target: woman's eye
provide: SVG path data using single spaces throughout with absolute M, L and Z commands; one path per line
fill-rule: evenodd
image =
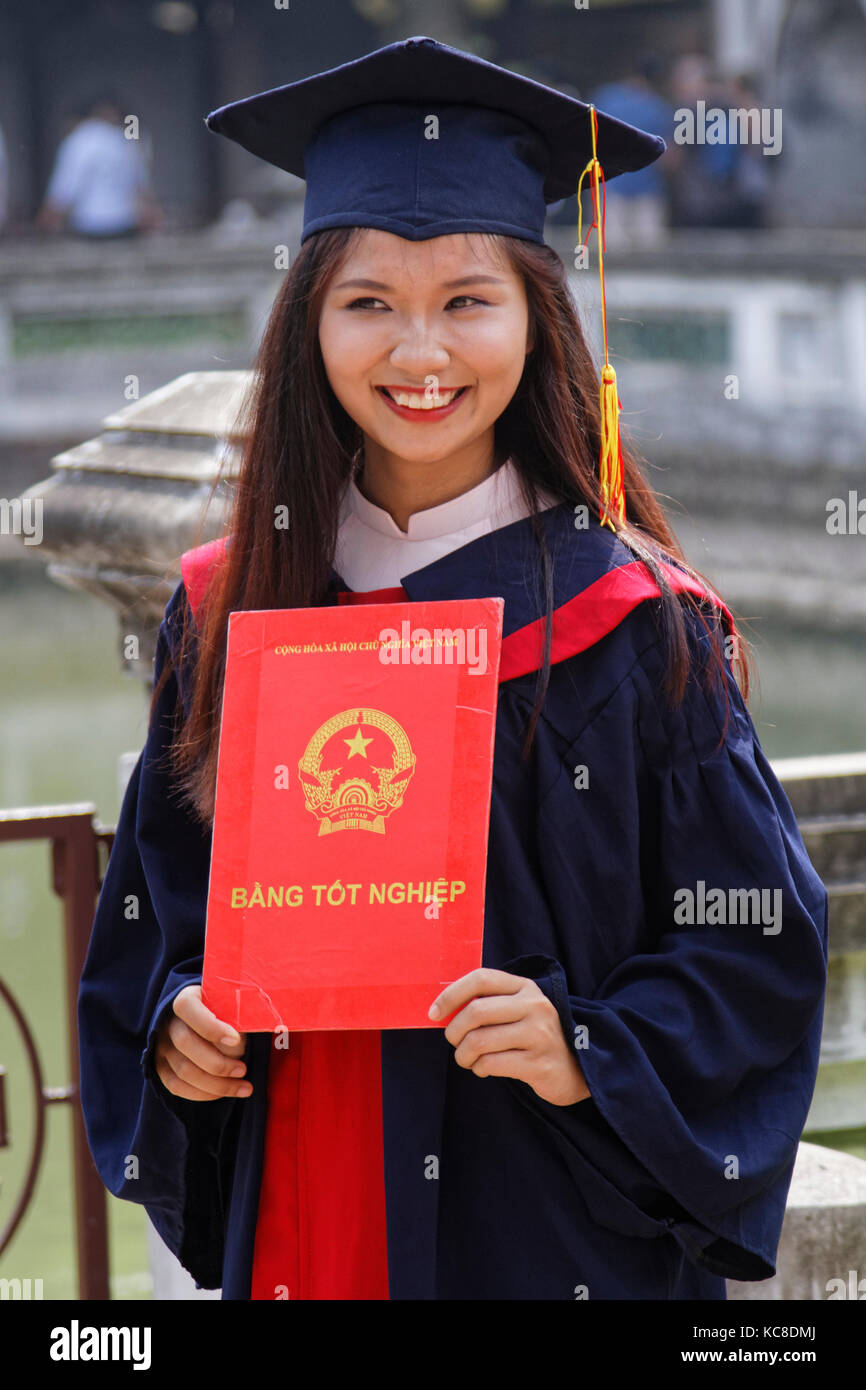
M 374 306 L 387 307 L 382 301 L 374 297 L 359 297 L 348 304 L 346 308 L 350 310 L 360 309 L 367 310 Z M 453 297 L 445 308 L 455 306 L 459 308 L 487 303 L 480 298 L 465 295 Z

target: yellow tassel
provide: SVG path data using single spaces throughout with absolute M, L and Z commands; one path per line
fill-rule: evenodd
M 592 226 L 596 227 L 597 235 L 604 355 L 600 392 L 600 437 L 599 484 L 601 499 L 600 522 L 616 532 L 614 521 L 621 526 L 625 523 L 624 472 L 619 427 L 620 405 L 615 371 L 608 359 L 608 349 L 604 268 L 604 175 L 597 157 L 597 120 L 594 106 L 590 105 L 593 156 L 580 176 L 577 193 L 578 205 L 578 239 L 582 239 L 582 209 L 580 200 L 584 177 L 590 176 L 594 213 Z M 599 173 L 602 181 L 602 193 L 599 189 Z
M 616 527 L 611 519 L 612 514 L 620 526 L 625 522 L 625 507 L 623 481 L 623 465 L 619 429 L 619 417 L 620 407 L 615 369 L 607 362 L 603 367 L 600 394 L 600 422 L 601 442 L 599 475 L 602 500 L 601 523 L 615 531 Z

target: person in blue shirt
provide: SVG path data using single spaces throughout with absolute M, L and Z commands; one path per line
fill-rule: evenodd
M 592 100 L 602 110 L 624 122 L 640 129 L 662 133 L 669 146 L 662 162 L 656 162 L 621 178 L 607 193 L 606 239 L 611 249 L 629 245 L 654 246 L 664 242 L 667 228 L 669 179 L 681 152 L 673 143 L 674 110 L 672 104 L 658 91 L 660 68 L 657 60 L 648 54 L 638 61 L 632 70 L 619 80 L 602 85 L 592 94 Z

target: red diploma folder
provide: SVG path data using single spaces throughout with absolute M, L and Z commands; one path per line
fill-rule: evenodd
M 498 598 L 235 612 L 229 618 L 203 971 L 203 1001 L 217 1016 L 243 1031 L 440 1027 L 426 1013 L 443 986 L 480 966 L 495 720 L 504 601 Z

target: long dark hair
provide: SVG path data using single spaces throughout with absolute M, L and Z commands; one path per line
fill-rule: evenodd
M 179 700 L 170 752 L 181 798 L 204 825 L 212 824 L 228 614 L 238 610 L 319 606 L 325 602 L 337 537 L 339 502 L 362 448 L 362 432 L 338 402 L 328 382 L 317 337 L 324 292 L 361 229 L 339 228 L 316 234 L 305 242 L 280 288 L 263 335 L 240 425 L 246 440 L 227 531 L 233 539 L 212 577 L 194 621 L 187 602 L 183 610 L 177 658 L 191 705 L 184 719 Z M 562 261 L 550 247 L 503 236 L 490 236 L 487 243 L 501 249 L 525 284 L 533 345 L 517 390 L 495 427 L 496 456 L 513 459 L 539 548 L 538 576 L 547 612 L 543 659 L 522 754 L 528 756 L 549 681 L 553 602 L 553 566 L 539 516 L 539 487 L 599 516 L 599 377 L 579 323 Z M 673 592 L 663 564 L 672 561 L 705 584 L 702 574 L 688 566 L 659 502 L 628 445 L 623 441 L 626 522 L 616 534 L 653 574 L 661 593 L 658 617 L 667 655 L 666 695 L 674 704 L 682 699 L 691 664 L 683 607 L 691 606 L 709 633 L 711 629 L 696 600 Z M 723 684 L 724 660 L 713 632 L 713 658 L 704 674 Z M 741 638 L 735 652 L 744 693 L 748 695 L 748 657 Z M 173 666 L 170 654 L 152 695 L 151 718 Z M 183 654 L 196 646 L 191 679 Z M 288 517 L 288 527 L 275 525 L 277 515 Z

